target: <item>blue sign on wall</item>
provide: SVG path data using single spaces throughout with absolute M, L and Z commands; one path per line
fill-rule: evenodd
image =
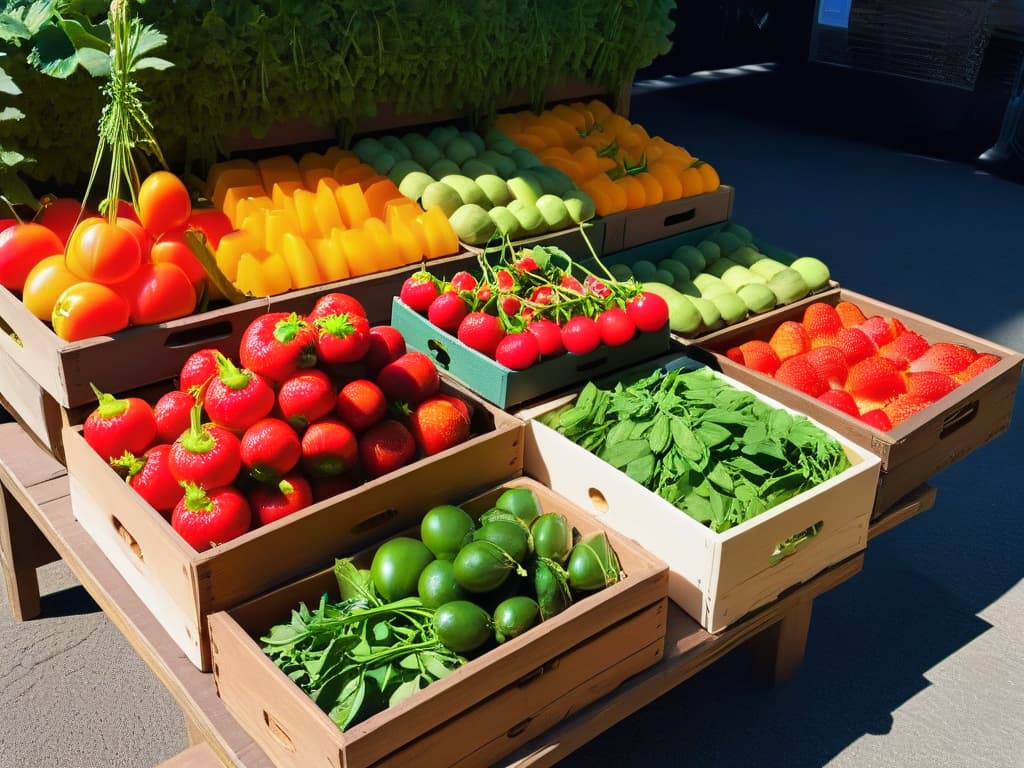
M 848 24 L 852 0 L 820 0 L 818 18 L 819 25 L 843 28 L 847 28 Z

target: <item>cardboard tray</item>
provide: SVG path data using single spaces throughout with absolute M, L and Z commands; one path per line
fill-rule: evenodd
M 882 469 L 874 516 L 881 515 L 901 498 L 946 467 L 1007 431 L 1011 422 L 1013 406 L 1024 356 L 1017 352 L 927 318 L 842 288 L 816 298 L 834 305 L 841 301 L 849 301 L 859 306 L 866 316 L 879 315 L 898 318 L 909 329 L 919 333 L 932 343 L 942 341 L 960 344 L 1001 357 L 1001 361 L 929 407 L 917 413 L 887 432 L 876 429 L 805 394 L 777 382 L 772 378 L 734 362 L 725 356 L 726 349 L 754 339 L 768 340 L 776 327 L 785 320 L 801 320 L 804 306 L 792 306 L 748 324 L 720 333 L 712 340 L 700 344 L 704 354 L 696 353 L 729 376 L 811 417 L 880 457 Z
M 210 616 L 214 669 L 218 690 L 228 709 L 277 766 L 299 768 L 313 765 L 352 768 L 419 765 L 487 765 L 611 690 L 625 679 L 660 660 L 665 646 L 667 567 L 637 545 L 609 531 L 609 537 L 626 575 L 618 584 L 586 596 L 561 613 L 512 640 L 491 649 L 405 701 L 343 732 L 263 654 L 256 639 L 303 601 L 314 605 L 326 591 L 332 600 L 339 594 L 332 571 L 327 569 L 230 610 Z M 585 534 L 601 527 L 598 522 L 535 481 L 519 477 L 463 505 L 475 516 L 486 510 L 504 487 L 529 487 L 539 495 L 544 511 L 560 511 Z M 356 557 L 368 567 L 373 549 Z M 438 484 L 451 490 L 451 476 L 443 476 Z M 452 489 L 446 500 L 461 498 Z
M 785 591 L 810 579 L 823 570 L 865 549 L 879 469 L 879 458 L 820 423 L 816 424 L 840 442 L 852 466 L 842 473 L 722 533 L 716 533 L 596 456 L 534 419 L 576 398 L 571 394 L 520 413 L 527 422 L 524 462 L 527 472 L 597 517 L 603 524 L 631 538 L 669 564 L 669 598 L 710 632 L 719 632 L 752 611 L 777 599 Z M 773 565 L 779 544 L 819 523 L 820 531 Z M 695 365 L 689 358 L 665 357 L 636 371 Z M 769 405 L 794 411 L 740 383 L 724 376 L 735 388 L 752 392 Z
M 599 219 L 605 225 L 603 254 L 613 253 L 731 219 L 735 191 L 733 187 L 722 185 L 716 191 L 613 214 Z
M 480 490 L 522 472 L 522 422 L 446 382 L 442 389 L 461 396 L 474 405 L 473 436 L 465 443 L 385 475 L 204 552 L 197 552 L 172 529 L 167 521 L 122 480 L 83 440 L 80 426 L 63 430 L 74 516 L 190 660 L 203 671 L 211 670 L 206 618 L 209 613 L 234 606 L 250 597 L 331 562 L 338 554 L 350 554 L 413 523 L 426 507 Z
M 670 340 L 667 327 L 658 332 L 640 333 L 627 344 L 613 348 L 602 345 L 587 355 L 565 354 L 539 363 L 521 371 L 511 370 L 466 345 L 405 305 L 396 297 L 393 302 L 391 323 L 403 334 L 409 347 L 431 355 L 439 367 L 487 400 L 503 408 L 518 405 L 564 388 L 659 355 L 668 350 Z
M 419 263 L 398 269 L 294 291 L 267 298 L 256 299 L 159 324 L 131 328 L 118 333 L 69 343 L 59 338 L 51 328 L 33 316 L 14 294 L 0 286 L 0 350 L 36 384 L 16 378 L 0 377 L 0 397 L 11 403 L 32 403 L 41 396 L 34 390 L 41 389 L 65 409 L 95 401 L 90 382 L 105 392 L 118 393 L 175 377 L 188 354 L 204 347 L 216 347 L 226 354 L 235 354 L 244 329 L 255 317 L 269 311 L 308 312 L 319 297 L 334 290 L 349 293 L 364 303 L 371 324 L 388 322 L 391 301 L 407 277 L 422 267 Z M 475 262 L 475 256 L 465 253 L 428 261 L 432 272 L 447 277 Z M 37 413 L 25 417 L 29 423 L 40 418 Z

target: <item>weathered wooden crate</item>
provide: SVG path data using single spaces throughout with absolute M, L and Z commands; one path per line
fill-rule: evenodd
M 716 191 L 613 214 L 597 219 L 605 225 L 602 253 L 610 254 L 693 230 L 728 221 L 731 217 L 735 192 L 733 187 L 722 185 Z
M 946 467 L 1009 430 L 1024 355 L 1015 351 L 924 317 L 845 289 L 841 289 L 816 298 L 833 305 L 847 300 L 859 306 L 866 316 L 880 315 L 899 319 L 908 329 L 918 332 L 930 342 L 952 342 L 1001 357 L 1000 362 L 964 384 L 931 406 L 920 411 L 887 432 L 876 429 L 803 393 L 777 382 L 773 378 L 736 363 L 725 356 L 726 350 L 749 340 L 768 340 L 781 321 L 801 319 L 806 306 L 788 307 L 743 326 L 725 330 L 699 346 L 713 356 L 707 360 L 729 376 L 811 417 L 880 457 L 882 467 L 874 512 L 877 518 L 901 498 Z
M 126 484 L 83 440 L 80 428 L 65 428 L 64 435 L 72 507 L 76 518 L 191 661 L 205 672 L 211 670 L 206 618 L 209 613 L 234 606 L 251 597 L 333 561 L 335 555 L 351 553 L 413 523 L 425 508 L 457 496 L 465 496 L 519 474 L 522 468 L 522 422 L 471 395 L 446 384 L 442 388 L 467 400 L 473 405 L 473 437 L 461 445 L 417 462 L 326 500 L 204 552 L 197 552 L 176 534 L 165 519 Z
M 492 649 L 398 705 L 341 732 L 322 710 L 263 654 L 256 639 L 301 603 L 315 604 L 325 592 L 334 600 L 339 594 L 332 570 L 327 569 L 230 610 L 210 616 L 214 675 L 224 704 L 277 766 L 293 768 L 327 765 L 343 768 L 425 765 L 488 765 L 659 660 L 664 652 L 667 578 L 666 566 L 634 543 L 609 530 L 609 537 L 626 576 L 617 584 L 579 600 L 567 610 L 514 639 Z M 560 511 L 584 534 L 601 528 L 600 523 L 530 478 L 518 478 L 463 505 L 475 516 L 485 511 L 505 486 L 529 487 L 539 495 L 544 511 Z M 448 500 L 460 498 L 447 475 L 438 484 L 450 489 Z M 359 555 L 356 562 L 370 563 L 373 549 Z
M 844 472 L 721 534 L 711 530 L 623 473 L 535 419 L 576 397 L 568 395 L 519 413 L 527 420 L 524 465 L 527 472 L 578 505 L 592 512 L 603 524 L 631 538 L 669 564 L 669 597 L 710 632 L 719 632 L 752 611 L 777 599 L 783 592 L 814 577 L 823 570 L 865 549 L 879 468 L 879 458 L 819 423 L 822 429 L 840 442 L 851 464 Z M 687 358 L 665 358 L 637 371 L 695 365 Z M 792 410 L 726 375 L 725 380 L 740 390 L 751 391 L 770 406 Z M 780 544 L 806 531 L 811 537 L 783 555 Z

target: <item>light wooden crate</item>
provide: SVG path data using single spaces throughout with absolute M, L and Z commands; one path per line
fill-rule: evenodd
M 600 218 L 596 221 L 604 224 L 603 248 L 599 252 L 610 254 L 683 233 L 727 221 L 731 218 L 735 191 L 733 187 L 722 185 L 715 191 L 678 199 L 636 209 L 624 211 Z
M 65 428 L 64 436 L 72 505 L 75 517 L 190 660 L 203 671 L 211 670 L 206 618 L 209 613 L 234 606 L 255 595 L 331 562 L 338 553 L 351 553 L 412 523 L 426 506 L 447 501 L 451 494 L 464 496 L 522 473 L 522 422 L 461 390 L 444 385 L 444 390 L 467 399 L 473 406 L 473 435 L 467 442 L 320 502 L 205 552 L 197 552 L 172 529 L 166 520 L 122 480 L 83 440 L 80 428 Z
M 788 320 L 801 321 L 806 305 L 789 307 L 736 328 L 720 332 L 700 346 L 713 356 L 707 360 L 729 376 L 828 426 L 846 438 L 880 457 L 881 471 L 874 512 L 877 518 L 905 495 L 926 482 L 941 470 L 1009 430 L 1024 355 L 1015 351 L 924 317 L 840 287 L 837 291 L 821 295 L 818 300 L 834 305 L 842 301 L 854 302 L 867 316 L 878 315 L 895 318 L 930 342 L 952 342 L 1001 357 L 1001 361 L 959 387 L 948 395 L 887 431 L 882 431 L 767 376 L 730 360 L 724 353 L 730 348 L 754 339 L 767 341 L 781 322 Z
M 293 768 L 321 765 L 349 768 L 422 765 L 488 765 L 660 659 L 665 649 L 667 566 L 634 543 L 609 530 L 609 538 L 626 576 L 617 584 L 577 601 L 570 608 L 518 637 L 492 649 L 398 705 L 377 714 L 343 732 L 308 697 L 263 654 L 256 639 L 301 603 L 316 604 L 324 593 L 337 600 L 338 588 L 330 568 L 225 612 L 210 616 L 215 680 L 225 705 L 277 766 Z M 545 512 L 560 511 L 584 534 L 602 528 L 601 524 L 534 480 L 520 477 L 466 503 L 463 507 L 476 516 L 487 510 L 504 487 L 529 487 L 537 493 Z M 369 565 L 373 549 L 359 555 L 356 562 Z M 452 490 L 449 501 L 460 497 Z

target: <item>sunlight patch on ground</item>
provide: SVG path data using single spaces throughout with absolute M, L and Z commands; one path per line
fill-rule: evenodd
M 776 68 L 776 64 L 772 62 L 766 62 L 716 70 L 704 70 L 681 76 L 669 75 L 656 79 L 640 80 L 635 82 L 632 89 L 632 94 L 637 95 L 717 80 L 771 72 Z

